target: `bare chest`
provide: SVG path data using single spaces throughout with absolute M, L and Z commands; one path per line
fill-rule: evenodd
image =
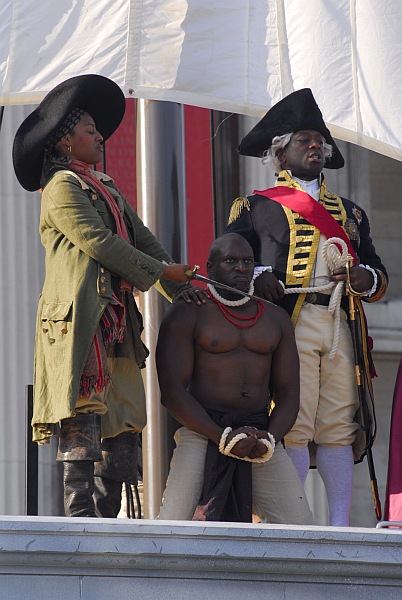
M 257 313 L 256 306 L 246 312 L 232 311 L 225 314 L 213 305 L 197 319 L 197 325 L 195 335 L 195 340 L 199 349 L 211 353 L 226 353 L 238 350 L 247 350 L 261 354 L 269 354 L 274 350 L 278 342 L 280 333 L 277 326 L 271 318 L 265 313 L 256 317 Z M 237 319 L 239 315 L 246 318 Z

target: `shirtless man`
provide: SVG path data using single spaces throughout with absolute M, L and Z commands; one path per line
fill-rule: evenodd
M 280 441 L 293 425 L 299 409 L 299 366 L 293 328 L 286 312 L 277 306 L 255 301 L 218 288 L 209 288 L 210 299 L 200 307 L 180 302 L 170 306 L 161 324 L 156 356 L 162 403 L 182 426 L 175 434 L 176 444 L 159 519 L 177 519 L 251 521 L 252 512 L 263 522 L 297 524 L 312 524 L 312 516 L 297 474 Z M 252 249 L 246 240 L 238 234 L 225 234 L 213 242 L 207 264 L 208 277 L 243 291 L 249 291 L 253 276 L 254 261 Z M 236 435 L 245 434 L 230 450 L 232 457 L 222 454 Z M 268 418 L 271 390 L 275 400 L 275 406 Z M 271 452 L 277 440 L 271 459 L 262 462 Z

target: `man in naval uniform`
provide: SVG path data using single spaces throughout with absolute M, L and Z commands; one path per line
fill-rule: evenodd
M 291 94 L 272 107 L 262 119 L 242 140 L 238 150 L 240 154 L 262 158 L 264 163 L 274 167 L 277 174 L 276 186 L 270 190 L 258 191 L 245 198 L 237 198 L 232 205 L 227 231 L 241 234 L 250 242 L 259 265 L 268 267 L 255 281 L 256 293 L 283 306 L 292 318 L 300 360 L 300 377 L 301 393 L 299 414 L 294 425 L 285 438 L 286 448 L 304 485 L 311 463 L 317 467 L 325 486 L 328 498 L 330 526 L 348 526 L 353 483 L 354 462 L 362 459 L 364 448 L 358 447 L 360 427 L 357 417 L 359 406 L 353 348 L 348 322 L 346 295 L 342 297 L 334 355 L 334 317 L 328 309 L 332 295 L 327 283 L 347 282 L 350 291 L 364 301 L 373 302 L 382 299 L 387 287 L 387 273 L 373 245 L 368 218 L 364 210 L 352 202 L 328 191 L 322 172 L 323 168 L 343 168 L 344 160 L 324 122 L 321 112 L 310 89 L 302 89 Z M 331 267 L 325 260 L 326 241 L 334 236 L 353 258 L 353 265 L 348 269 L 345 263 Z M 369 364 L 369 351 L 364 338 L 365 363 Z M 314 287 L 322 291 L 305 293 L 301 289 Z M 288 288 L 296 288 L 293 293 L 285 293 Z

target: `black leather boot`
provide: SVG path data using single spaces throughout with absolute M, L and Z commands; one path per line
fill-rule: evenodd
M 94 479 L 94 484 L 95 488 L 94 493 L 94 499 L 96 516 L 107 518 L 117 518 L 121 508 L 122 486 L 122 482 L 116 481 L 105 477 L 97 476 Z
M 138 485 L 138 434 L 131 432 L 124 432 L 113 438 L 106 438 L 101 441 L 103 460 L 95 463 L 94 472 L 95 476 L 94 480 L 95 486 L 94 496 L 96 515 L 102 517 L 116 518 L 120 510 L 121 506 L 122 483 Z
M 94 489 L 94 461 L 102 459 L 102 454 L 100 440 L 100 415 L 90 414 L 78 414 L 77 416 L 62 420 L 60 425 L 59 444 L 57 456 L 57 460 L 62 461 L 64 470 L 63 478 L 64 490 L 64 507 L 66 516 L 80 517 L 96 517 L 93 495 Z
M 69 517 L 96 517 L 93 495 L 94 489 L 94 461 L 79 460 L 81 461 L 63 461 L 64 507 L 65 515 Z

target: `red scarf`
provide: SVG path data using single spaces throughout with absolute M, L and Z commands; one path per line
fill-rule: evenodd
M 69 169 L 77 174 L 100 194 L 106 201 L 110 209 L 116 225 L 117 235 L 129 243 L 130 243 L 130 240 L 124 219 L 115 199 L 107 187 L 94 173 L 87 163 L 77 160 L 73 160 L 68 166 Z M 130 283 L 122 279 L 120 281 L 120 287 L 121 291 L 132 291 L 133 287 Z
M 111 302 L 107 305 L 97 329 L 81 376 L 80 387 L 80 394 L 88 397 L 94 392 L 101 392 L 110 381 L 107 357 L 107 346 L 122 342 L 126 325 L 126 308 L 113 293 Z M 118 236 L 130 243 L 130 240 L 125 222 L 115 199 L 110 191 L 87 164 L 81 161 L 73 160 L 68 166 L 69 170 L 77 174 L 106 200 L 115 222 Z M 133 286 L 124 279 L 120 279 L 120 287 L 124 301 L 124 292 L 132 292 Z
M 82 179 L 95 188 L 107 202 L 110 209 L 115 220 L 117 230 L 117 234 L 128 242 L 130 242 L 127 229 L 123 217 L 113 196 L 106 186 L 103 183 L 95 174 L 88 164 L 74 159 L 68 166 L 68 168 L 82 177 Z

